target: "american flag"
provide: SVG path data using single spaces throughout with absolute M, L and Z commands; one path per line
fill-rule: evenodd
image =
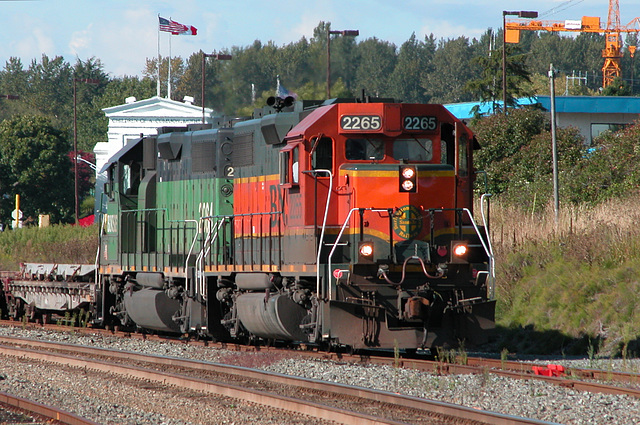
M 173 35 L 197 35 L 197 31 L 196 27 L 184 25 L 170 19 L 163 18 L 159 16 L 159 30 L 162 31 L 169 32 Z

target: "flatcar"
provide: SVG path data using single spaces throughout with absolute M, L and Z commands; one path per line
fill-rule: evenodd
M 278 342 L 360 349 L 414 349 L 484 343 L 494 325 L 494 267 L 488 230 L 474 219 L 474 182 L 473 153 L 479 146 L 471 130 L 441 105 L 332 99 L 323 103 L 273 98 L 250 119 L 222 120 L 214 124 L 160 129 L 157 136 L 141 137 L 126 146 L 107 163 L 107 207 L 101 222 L 94 309 L 96 323 L 199 336 L 218 340 L 268 344 Z

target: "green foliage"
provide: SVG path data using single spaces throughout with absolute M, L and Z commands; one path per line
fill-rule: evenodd
M 2 179 L 0 186 L 0 195 L 8 195 L 8 199 L 13 199 L 15 194 L 21 194 L 21 209 L 26 217 L 36 221 L 39 214 L 49 214 L 53 223 L 69 219 L 73 208 L 73 176 L 71 172 L 71 162 L 67 156 L 69 145 L 63 133 L 54 127 L 48 119 L 40 116 L 20 116 L 0 123 L 0 175 Z M 0 203 L 1 220 L 6 222 L 13 207 L 9 201 Z
M 499 114 L 476 120 L 473 125 L 482 147 L 475 155 L 475 168 L 488 172 L 489 191 L 494 194 L 502 194 L 503 199 L 525 208 L 532 208 L 537 198 L 550 199 L 553 191 L 553 168 L 552 141 L 547 114 L 535 108 L 524 108 L 511 111 L 508 115 Z M 581 200 L 581 196 L 573 193 L 577 173 L 576 164 L 580 164 L 586 151 L 583 139 L 576 128 L 558 128 L 556 132 L 558 159 L 559 180 L 564 198 L 576 202 Z
M 414 32 L 408 41 L 402 44 L 399 51 L 396 65 L 390 79 L 390 94 L 395 98 L 409 103 L 413 102 L 422 103 L 427 102 L 429 98 L 424 88 L 420 85 L 421 77 L 430 72 L 432 59 L 436 48 L 436 41 L 433 35 L 426 38 L 424 42 L 418 40 Z
M 390 91 L 390 83 L 389 76 L 392 74 L 396 64 L 396 45 L 373 37 L 361 42 L 357 50 L 359 65 L 356 72 L 355 82 L 354 85 L 358 91 L 363 88 L 366 94 L 375 97 L 385 97 L 389 95 Z
M 433 72 L 423 75 L 421 85 L 431 96 L 431 102 L 435 103 L 458 102 L 470 101 L 474 99 L 466 88 L 466 82 L 478 78 L 478 72 L 469 62 L 474 55 L 474 45 L 465 37 L 460 37 L 456 39 L 440 40 L 434 54 L 432 64 Z
M 466 90 L 472 93 L 477 99 L 484 103 L 494 103 L 494 111 L 497 102 L 503 100 L 502 54 L 502 50 L 494 50 L 487 56 L 478 56 L 472 59 L 471 63 L 480 68 L 481 77 L 467 82 L 465 86 Z M 525 63 L 525 57 L 518 48 L 508 44 L 505 67 L 507 87 L 506 106 L 511 108 L 517 106 L 517 99 L 524 97 L 531 97 L 534 93 L 528 89 L 526 83 L 531 83 L 531 77 Z
M 603 88 L 602 93 L 603 96 L 631 96 L 631 89 L 629 84 L 620 77 L 616 77 L 607 87 Z
M 579 74 L 570 76 L 564 73 L 557 73 L 555 77 L 554 92 L 556 96 L 562 96 L 566 95 L 573 96 L 596 96 L 600 94 L 599 90 L 590 89 L 584 82 L 579 80 Z M 531 76 L 531 82 L 525 85 L 528 91 L 534 95 L 550 96 L 550 82 L 547 74 L 535 74 Z M 573 78 L 573 76 L 577 78 L 569 81 L 568 78 Z
M 91 151 L 97 141 L 106 141 L 107 122 L 97 100 L 102 94 L 109 80 L 99 59 L 91 58 L 85 61 L 78 59 L 73 66 L 65 62 L 62 57 L 50 58 L 43 54 L 39 62 L 34 59 L 26 70 L 19 59 L 11 57 L 0 74 L 0 94 L 11 94 L 18 95 L 20 99 L 3 101 L 0 110 L 0 120 L 20 115 L 39 115 L 47 117 L 53 126 L 64 131 L 71 144 L 73 134 L 74 108 L 74 79 L 87 79 L 98 80 L 99 84 L 90 84 L 76 80 L 76 108 L 77 138 L 79 150 Z
M 156 82 L 151 78 L 140 78 L 132 76 L 126 76 L 112 79 L 107 86 L 103 94 L 96 102 L 100 108 L 105 108 L 119 105 L 124 103 L 125 99 L 132 96 L 139 100 L 150 98 L 156 94 Z
M 97 250 L 98 232 L 96 225 L 84 228 L 79 226 L 67 225 L 56 225 L 45 228 L 30 227 L 9 231 L 0 232 L 0 270 L 19 270 L 19 263 L 27 259 L 31 262 L 93 264 Z
M 624 197 L 637 195 L 640 184 L 640 171 L 637 165 L 640 160 L 640 127 L 637 123 L 617 132 L 606 132 L 594 141 L 588 153 L 576 162 L 573 174 L 575 178 L 567 183 L 569 187 L 568 191 L 577 199 L 585 202 L 596 203 L 615 197 Z

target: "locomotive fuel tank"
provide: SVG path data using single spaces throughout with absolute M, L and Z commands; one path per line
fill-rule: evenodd
M 180 332 L 180 326 L 173 319 L 174 314 L 180 310 L 180 301 L 169 298 L 164 291 L 148 288 L 144 288 L 136 291 L 125 291 L 123 298 L 126 311 L 130 318 L 140 327 L 158 331 L 175 333 Z
M 291 341 L 306 341 L 307 337 L 301 330 L 299 325 L 307 314 L 307 310 L 285 295 L 278 294 L 272 295 L 261 293 L 246 293 L 239 296 L 236 301 L 238 318 L 246 329 L 253 334 L 260 337 L 270 339 L 279 339 Z

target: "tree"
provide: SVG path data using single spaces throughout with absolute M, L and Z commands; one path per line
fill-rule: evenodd
M 0 100 L 1 104 L 0 109 L 0 120 L 8 118 L 15 114 L 26 113 L 30 109 L 25 102 L 25 96 L 28 92 L 27 87 L 27 74 L 20 59 L 12 56 L 6 63 L 4 70 L 0 72 L 0 94 L 18 96 L 18 99 L 4 100 Z
M 73 68 L 73 79 L 75 79 L 77 144 L 79 150 L 91 151 L 97 142 L 107 141 L 108 120 L 102 110 L 99 100 L 109 83 L 109 78 L 103 69 L 103 65 L 99 59 L 93 57 L 83 61 L 78 58 Z M 73 139 L 73 111 L 71 106 L 69 125 L 69 140 Z M 73 97 L 73 90 L 74 80 L 70 83 Z M 90 80 L 90 83 L 85 80 Z
M 477 56 L 470 62 L 480 68 L 480 78 L 469 81 L 464 88 L 471 93 L 483 103 L 493 103 L 493 110 L 496 110 L 498 102 L 503 99 L 503 85 L 502 54 L 501 50 L 492 50 L 488 56 Z M 507 51 L 505 65 L 506 80 L 507 86 L 506 107 L 513 107 L 517 106 L 519 98 L 533 96 L 534 94 L 529 88 L 526 83 L 531 83 L 531 78 L 526 66 L 524 54 L 513 54 L 520 49 L 511 45 L 507 45 Z
M 134 76 L 125 76 L 111 80 L 100 97 L 96 102 L 99 108 L 105 108 L 123 104 L 127 98 L 132 96 L 139 100 L 150 98 L 156 94 L 156 80 L 147 77 L 141 78 Z
M 180 81 L 184 75 L 186 67 L 182 58 L 178 56 L 179 57 L 171 57 L 171 87 L 172 91 L 171 96 L 172 99 L 179 99 L 184 96 L 184 93 L 177 92 L 175 91 L 178 86 Z M 145 67 L 142 72 L 144 78 L 148 78 L 156 82 L 158 78 L 158 57 L 150 58 L 146 59 Z M 161 93 L 168 94 L 169 61 L 169 57 L 164 57 L 160 59 Z
M 53 222 L 69 221 L 72 215 L 74 203 L 73 175 L 71 171 L 71 163 L 68 158 L 69 144 L 65 137 L 64 132 L 54 127 L 48 118 L 40 116 L 18 116 L 0 123 L 0 190 L 0 195 L 11 197 L 16 194 L 21 194 L 21 207 L 26 217 L 37 219 L 38 214 L 50 214 Z M 0 205 L 1 220 L 8 219 L 12 206 L 3 201 Z
M 470 65 L 470 61 L 473 56 L 474 49 L 469 43 L 469 39 L 465 37 L 460 37 L 452 40 L 440 40 L 432 62 L 432 72 L 424 75 L 421 81 L 421 85 L 430 97 L 432 102 L 439 103 L 445 103 L 469 101 L 473 100 L 469 92 L 464 89 L 467 81 L 477 78 L 477 74 Z
M 400 48 L 396 65 L 390 79 L 391 96 L 399 100 L 406 102 L 427 102 L 429 99 L 424 90 L 420 85 L 421 78 L 425 73 L 429 73 L 432 66 L 431 62 L 435 52 L 435 39 L 433 34 L 425 38 L 425 42 L 418 41 L 414 32 L 408 41 L 402 44 Z
M 70 65 L 64 61 L 63 57 L 57 56 L 52 59 L 43 54 L 40 62 L 33 60 L 27 72 L 29 89 L 25 95 L 25 100 L 33 110 L 51 118 L 52 125 L 58 128 L 71 128 L 72 115 L 72 85 L 73 71 Z
M 375 97 L 391 97 L 391 90 L 390 77 L 396 65 L 396 46 L 389 42 L 380 40 L 374 37 L 361 42 L 358 46 L 357 51 L 357 58 L 359 65 L 356 72 L 356 78 L 354 86 L 356 91 L 365 90 L 365 94 Z
M 629 84 L 620 77 L 615 77 L 611 83 L 602 90 L 602 96 L 631 96 L 631 89 Z

